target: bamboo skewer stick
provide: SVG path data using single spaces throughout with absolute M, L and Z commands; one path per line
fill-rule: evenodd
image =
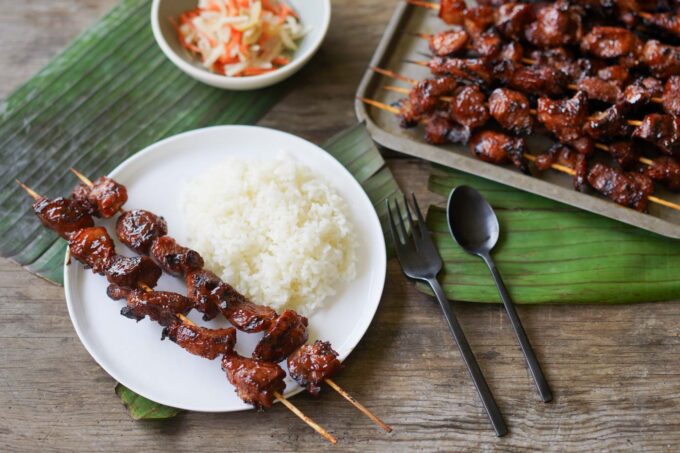
M 406 88 L 389 85 L 383 87 L 385 90 L 404 94 L 408 94 L 411 92 Z M 596 143 L 595 146 L 599 149 L 606 151 L 609 151 L 609 147 L 607 145 L 600 143 Z M 641 157 L 638 160 L 644 164 L 648 165 L 652 165 L 654 161 Z M 628 124 L 638 126 L 643 122 L 635 120 L 628 120 Z M 451 96 L 440 96 L 439 99 L 446 102 L 453 100 Z M 537 111 L 534 109 L 530 109 L 530 113 L 533 115 L 537 115 Z M 588 119 L 594 119 L 592 116 Z M 389 106 L 393 108 L 395 107 Z
M 680 211 L 680 205 L 660 198 L 652 195 L 650 195 L 646 198 L 651 202 L 679 211 Z M 395 109 L 398 114 L 398 109 L 383 103 L 369 99 L 360 97 L 356 97 L 361 101 L 378 108 L 386 110 L 394 113 Z M 551 167 L 556 170 L 573 176 L 576 174 L 574 170 L 569 167 L 559 164 L 552 164 Z M 534 155 L 528 153 L 524 153 L 524 157 L 528 160 L 533 162 L 536 159 Z
M 37 200 L 44 198 L 38 194 L 33 190 L 24 184 L 24 183 L 17 179 L 15 179 L 16 183 L 26 191 L 33 199 L 37 201 Z
M 88 178 L 76 170 L 72 167 L 70 167 L 69 170 L 72 173 L 85 184 L 90 187 L 94 186 L 93 185 L 93 182 Z
M 369 418 L 386 432 L 389 433 L 392 431 L 392 428 L 375 415 L 369 410 L 343 389 L 339 385 L 329 378 L 325 379 L 325 381 L 331 388 L 337 392 L 348 401 L 361 412 Z
M 273 392 L 274 396 L 285 406 L 298 417 L 302 420 L 309 426 L 322 436 L 333 445 L 337 444 L 337 439 L 329 433 L 322 427 L 308 417 L 294 405 L 281 394 L 278 392 Z

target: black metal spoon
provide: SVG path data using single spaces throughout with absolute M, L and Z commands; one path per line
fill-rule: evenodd
M 453 189 L 449 197 L 447 208 L 447 218 L 450 232 L 459 245 L 467 252 L 482 258 L 490 270 L 500 294 L 503 303 L 541 397 L 545 403 L 552 400 L 552 393 L 545 378 L 516 310 L 490 254 L 499 237 L 499 224 L 496 216 L 492 208 L 479 192 L 468 186 L 460 186 Z

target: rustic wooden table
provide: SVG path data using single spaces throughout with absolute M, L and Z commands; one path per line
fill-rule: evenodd
M 502 440 L 494 437 L 437 305 L 420 293 L 402 275 L 396 261 L 390 261 L 384 297 L 370 329 L 336 380 L 394 427 L 394 433 L 385 435 L 330 390 L 317 400 L 305 395 L 295 396 L 294 403 L 336 434 L 340 442 L 333 450 L 369 451 L 588 450 L 672 451 L 680 448 L 680 304 L 670 303 L 617 306 L 543 306 L 518 308 L 556 396 L 551 404 L 540 403 L 507 320 L 499 306 L 469 305 L 455 307 L 512 432 Z M 209 414 L 186 413 L 170 421 L 137 422 L 130 419 L 113 392 L 114 381 L 93 361 L 78 340 L 68 317 L 62 288 L 47 283 L 6 260 L 0 262 L 0 451 L 308 451 L 332 448 L 280 405 L 264 413 Z M 296 88 L 260 122 L 319 142 L 354 122 L 353 93 L 397 1 L 393 0 L 335 0 L 331 31 L 320 53 L 299 77 Z M 0 0 L 0 98 L 5 96 L 47 62 L 77 34 L 105 12 L 116 0 Z M 443 202 L 426 193 L 427 163 L 390 154 L 389 164 L 404 189 L 435 203 Z

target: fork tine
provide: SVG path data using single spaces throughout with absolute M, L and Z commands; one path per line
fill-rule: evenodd
M 409 236 L 406 229 L 401 211 L 399 207 L 398 201 L 395 200 L 395 205 L 400 227 L 400 232 L 403 233 L 404 241 L 404 243 L 408 243 Z
M 414 209 L 416 214 L 421 235 L 421 236 L 425 236 L 427 232 L 427 229 L 426 224 L 414 193 L 412 193 L 412 198 L 414 206 Z
M 391 237 L 396 249 L 398 250 L 398 245 L 400 244 L 400 240 L 393 217 L 393 215 L 390 200 L 386 199 L 387 212 L 390 229 L 390 233 Z
M 404 194 L 403 198 L 407 216 L 409 224 L 411 230 L 411 234 L 415 237 L 416 235 L 416 231 L 417 231 L 414 224 L 413 218 L 407 197 Z

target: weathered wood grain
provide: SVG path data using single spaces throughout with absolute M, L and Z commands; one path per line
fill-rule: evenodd
M 677 451 L 680 435 L 680 304 L 664 303 L 627 306 L 547 306 L 518 308 L 556 395 L 554 403 L 540 404 L 508 323 L 499 306 L 455 306 L 512 432 L 503 440 L 494 437 L 436 304 L 413 288 L 393 261 L 389 265 L 385 294 L 373 324 L 336 381 L 392 424 L 395 431 L 385 436 L 335 394 L 326 391 L 318 401 L 306 395 L 295 396 L 294 402 L 340 438 L 334 451 L 586 451 L 590 450 Z M 6 260 L 0 260 L 0 451 L 308 451 L 331 450 L 325 442 L 281 406 L 265 413 L 211 414 L 190 413 L 166 422 L 135 422 L 128 417 L 114 393 L 112 379 L 93 362 L 76 337 L 67 314 L 62 289 L 33 276 Z M 395 0 L 334 1 L 332 30 L 319 55 L 298 77 L 293 92 L 262 121 L 262 125 L 279 128 L 318 142 L 354 122 L 353 93 L 393 7 Z M 0 1 L 0 96 L 4 96 L 39 68 L 81 30 L 113 4 L 114 0 L 33 0 L 25 2 Z M 425 192 L 427 164 L 395 156 L 389 161 L 403 188 L 430 202 L 443 201 Z

